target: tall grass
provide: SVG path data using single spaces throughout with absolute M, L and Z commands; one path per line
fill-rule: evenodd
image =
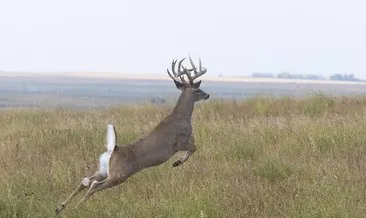
M 196 106 L 193 119 L 194 134 L 196 138 L 197 152 L 180 167 L 172 168 L 172 163 L 182 154 L 178 154 L 160 166 L 141 171 L 119 186 L 99 192 L 77 210 L 72 210 L 73 205 L 80 199 L 75 199 L 62 215 L 66 217 L 265 217 L 271 216 L 288 217 L 363 217 L 366 213 L 366 97 L 333 98 L 317 95 L 307 99 L 299 100 L 288 98 L 275 99 L 258 97 L 242 102 L 204 102 Z M 117 128 L 119 144 L 130 142 L 151 129 L 166 115 L 170 112 L 171 108 L 151 105 L 134 106 L 130 105 L 101 110 L 75 111 L 64 109 L 15 109 L 0 111 L 0 217 L 53 217 L 55 209 L 76 187 L 82 178 L 95 170 L 97 157 L 104 151 L 106 125 L 112 122 Z

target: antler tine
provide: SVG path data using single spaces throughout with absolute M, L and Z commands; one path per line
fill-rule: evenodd
M 178 67 L 178 72 L 176 76 L 179 77 L 184 84 L 190 84 L 184 79 L 183 75 L 186 74 L 187 74 L 185 70 L 184 69 L 186 69 L 182 66 L 182 62 L 187 58 L 183 58 L 180 62 L 179 60 Z M 181 69 L 181 68 L 183 68 L 183 72 Z
M 196 66 L 195 66 L 193 61 L 191 57 L 189 56 L 190 63 L 192 67 L 192 70 L 194 70 L 194 73 L 197 74 L 198 73 L 196 69 Z
M 202 68 L 201 59 L 199 59 L 199 69 L 202 73 L 204 70 L 204 74 L 207 70 L 206 68 Z
M 181 66 L 183 61 L 186 59 L 184 58 L 178 62 L 178 71 L 176 71 L 175 67 L 178 60 L 173 60 L 172 63 L 172 72 L 171 74 L 168 68 L 167 71 L 167 72 L 171 79 L 175 80 L 175 81 L 179 82 L 179 78 L 180 79 L 182 83 L 188 84 L 186 80 L 184 79 L 183 75 L 187 73 L 185 71 L 181 71 L 181 68 L 185 68 Z
M 175 77 L 177 76 L 177 73 L 175 71 L 175 67 L 177 60 L 173 60 L 172 63 L 172 71 Z
M 183 73 L 187 76 L 189 80 L 189 84 L 192 84 L 193 82 L 192 76 L 191 75 L 191 71 L 194 69 L 188 69 L 182 66 L 183 70 Z
M 174 80 L 176 79 L 171 75 L 171 73 L 169 71 L 169 69 L 167 69 L 167 72 L 170 78 Z
M 193 80 L 197 78 L 207 72 L 207 69 L 203 68 L 201 63 L 201 59 L 199 59 L 199 71 L 197 71 L 197 69 L 193 62 L 193 61 L 190 56 L 189 56 L 191 67 L 192 65 L 192 69 L 190 71 L 194 70 L 194 75 L 190 77 L 189 77 L 192 84 L 193 82 Z
M 167 71 L 167 72 L 171 79 L 176 80 L 177 80 L 177 73 L 175 71 L 175 65 L 177 61 L 178 60 L 172 60 L 172 70 L 173 76 L 170 72 L 168 68 Z
M 182 62 L 187 58 L 183 58 L 180 62 L 179 60 L 178 67 L 178 72 L 176 76 L 179 77 L 177 76 L 181 76 L 185 74 L 184 70 L 183 72 L 179 69 L 181 69 L 181 66 Z

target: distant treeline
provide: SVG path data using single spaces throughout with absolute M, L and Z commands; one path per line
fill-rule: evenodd
M 330 79 L 328 80 L 347 81 L 362 81 L 354 76 L 353 74 L 334 74 L 329 77 L 330 78 L 325 78 L 319 75 L 313 74 L 294 74 L 286 72 L 284 72 L 276 75 L 271 73 L 252 73 L 252 77 L 263 78 L 276 78 L 295 79 L 300 79 L 319 80 L 323 80 Z

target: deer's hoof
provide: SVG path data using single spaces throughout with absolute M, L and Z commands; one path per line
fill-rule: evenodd
M 173 167 L 176 167 L 182 164 L 182 161 L 178 160 L 173 163 Z
M 56 215 L 57 217 L 60 213 L 65 207 L 66 206 L 62 204 L 61 206 L 57 208 L 55 212 L 56 212 Z

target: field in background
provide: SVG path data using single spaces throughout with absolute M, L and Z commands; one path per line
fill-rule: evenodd
M 44 77 L 22 77 L 0 76 L 0 108 L 19 107 L 30 107 L 35 108 L 44 107 L 59 107 L 79 109 L 107 107 L 122 104 L 153 102 L 154 103 L 159 103 L 163 102 L 170 103 L 174 102 L 180 92 L 175 87 L 172 81 L 164 73 L 165 79 L 156 80 L 148 79 L 103 78 L 83 77 L 58 77 L 54 76 Z M 342 82 L 328 81 L 310 82 L 294 80 L 263 80 L 252 78 L 247 81 L 203 81 L 202 86 L 205 91 L 211 95 L 210 99 L 242 100 L 256 96 L 289 97 L 297 98 L 312 95 L 319 92 L 329 95 L 338 96 L 345 96 L 366 94 L 366 83 Z
M 176 155 L 166 163 L 140 172 L 119 186 L 97 193 L 78 210 L 71 210 L 78 198 L 64 211 L 64 217 L 253 217 L 257 216 L 298 217 L 363 217 L 366 212 L 366 97 L 349 97 L 335 98 L 317 95 L 302 100 L 291 98 L 250 98 L 243 102 L 235 101 L 225 103 L 210 101 L 198 104 L 195 109 L 193 121 L 197 152 L 181 167 L 172 168 L 172 164 L 181 154 Z M 0 217 L 53 217 L 55 208 L 76 188 L 82 177 L 93 171 L 98 157 L 104 150 L 106 125 L 112 123 L 117 127 L 119 144 L 130 142 L 151 129 L 172 109 L 168 106 L 147 104 L 122 106 L 106 109 L 79 111 L 64 109 L 4 109 L 0 114 Z

